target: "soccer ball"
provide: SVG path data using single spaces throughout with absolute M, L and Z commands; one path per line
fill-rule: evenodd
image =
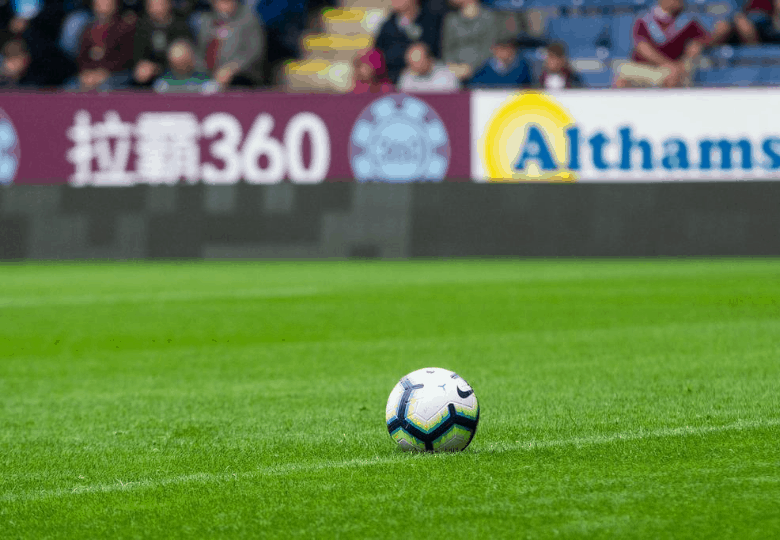
M 480 412 L 478 401 L 471 386 L 463 379 L 455 373 L 441 368 L 426 368 L 413 372 L 402 378 L 392 391 L 389 397 L 386 409 L 386 420 L 389 433 L 402 449 L 407 450 L 436 452 L 441 451 L 460 451 L 465 449 L 473 438 L 477 428 Z

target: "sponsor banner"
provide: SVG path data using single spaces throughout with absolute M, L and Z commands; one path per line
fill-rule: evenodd
M 152 94 L 115 93 L 111 94 L 2 94 L 0 102 L 0 184 L 70 184 L 76 186 L 118 186 L 191 183 L 230 184 L 241 181 L 257 184 L 271 184 L 286 181 L 302 184 L 349 180 L 395 182 L 441 181 L 445 179 L 465 180 L 470 177 L 469 94 L 417 97 L 396 94 L 380 96 L 312 95 L 263 93 L 202 96 L 160 96 Z
M 725 180 L 780 180 L 780 89 L 733 89 L 725 90 L 667 91 L 663 90 L 589 91 L 571 91 L 552 94 L 478 91 L 472 94 L 472 178 L 478 181 L 603 182 Z

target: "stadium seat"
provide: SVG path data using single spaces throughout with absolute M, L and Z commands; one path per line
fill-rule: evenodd
M 610 48 L 610 27 L 608 18 L 599 17 L 560 18 L 551 20 L 548 31 L 550 39 L 554 41 L 563 41 L 569 46 L 569 56 L 576 57 L 596 56 L 596 50 L 601 47 Z
M 373 44 L 373 37 L 369 34 L 361 34 L 349 36 L 330 34 L 319 34 L 304 38 L 303 43 L 304 50 L 312 56 L 323 59 L 336 62 L 343 61 L 351 61 L 358 53 L 367 49 Z
M 304 92 L 314 91 L 333 92 L 345 92 L 350 89 L 352 78 L 352 71 L 351 64 L 344 62 L 330 62 L 319 59 L 313 59 L 290 63 L 285 68 L 285 82 L 287 90 L 293 92 L 299 91 Z
M 593 58 L 581 58 L 577 59 L 572 59 L 571 62 L 572 67 L 579 73 L 601 73 L 607 69 L 607 65 L 599 59 Z
M 572 0 L 578 2 L 581 7 L 588 10 L 595 10 L 605 15 L 626 14 L 634 14 L 646 10 L 650 4 L 650 0 Z
M 773 67 L 764 67 L 760 69 L 759 82 L 764 85 L 780 85 L 780 66 L 775 66 Z
M 376 35 L 386 16 L 385 10 L 373 9 L 342 8 L 344 9 L 333 9 L 327 10 L 323 13 L 322 17 L 326 33 L 348 36 L 367 34 Z
M 573 0 L 525 0 L 525 9 L 542 9 L 549 8 L 564 9 L 573 7 Z M 517 5 L 520 0 L 512 0 L 513 5 Z
M 603 3 L 610 5 L 614 7 L 632 7 L 637 10 L 647 9 L 650 5 L 652 3 L 651 0 L 609 0 Z
M 733 66 L 749 66 L 773 64 L 777 64 L 780 60 L 780 46 L 762 45 L 758 46 L 746 46 L 736 47 L 732 49 L 732 53 L 729 59 Z
M 630 55 L 632 48 L 632 30 L 635 18 L 633 15 L 621 15 L 613 18 L 611 25 L 611 35 L 612 55 L 621 58 L 625 58 Z
M 713 70 L 709 71 L 701 71 L 697 73 L 697 81 L 701 86 L 710 87 L 743 87 L 754 86 L 760 82 L 760 68 L 749 66 L 742 67 L 737 67 Z
M 597 88 L 607 88 L 611 87 L 612 79 L 612 72 L 609 70 L 604 70 L 600 72 L 582 72 L 580 75 L 586 87 Z
M 496 10 L 503 11 L 517 11 L 525 9 L 529 7 L 533 4 L 534 0 L 486 0 L 485 4 Z
M 598 59 L 603 61 L 608 59 L 610 55 L 610 50 L 605 47 L 578 47 L 569 45 L 568 57 L 576 59 Z
M 720 17 L 726 17 L 741 9 L 743 2 L 737 2 L 737 0 L 701 0 L 695 4 L 695 9 L 703 13 L 705 13 Z

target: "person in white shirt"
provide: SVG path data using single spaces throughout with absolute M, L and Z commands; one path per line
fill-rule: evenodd
M 399 80 L 398 88 L 401 92 L 414 93 L 448 93 L 457 91 L 460 87 L 460 82 L 456 75 L 445 65 L 434 61 L 426 44 L 419 42 L 410 46 L 406 52 L 406 67 Z

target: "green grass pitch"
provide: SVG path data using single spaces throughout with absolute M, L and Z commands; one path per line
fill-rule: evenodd
M 412 262 L 7 264 L 0 267 L 0 538 L 226 538 L 230 537 L 387 538 L 780 538 L 780 261 L 569 260 L 563 261 L 430 261 Z M 407 372 L 430 365 L 455 370 L 474 386 L 483 411 L 474 443 L 463 454 L 411 455 L 398 451 L 384 427 L 384 404 L 393 385 Z

